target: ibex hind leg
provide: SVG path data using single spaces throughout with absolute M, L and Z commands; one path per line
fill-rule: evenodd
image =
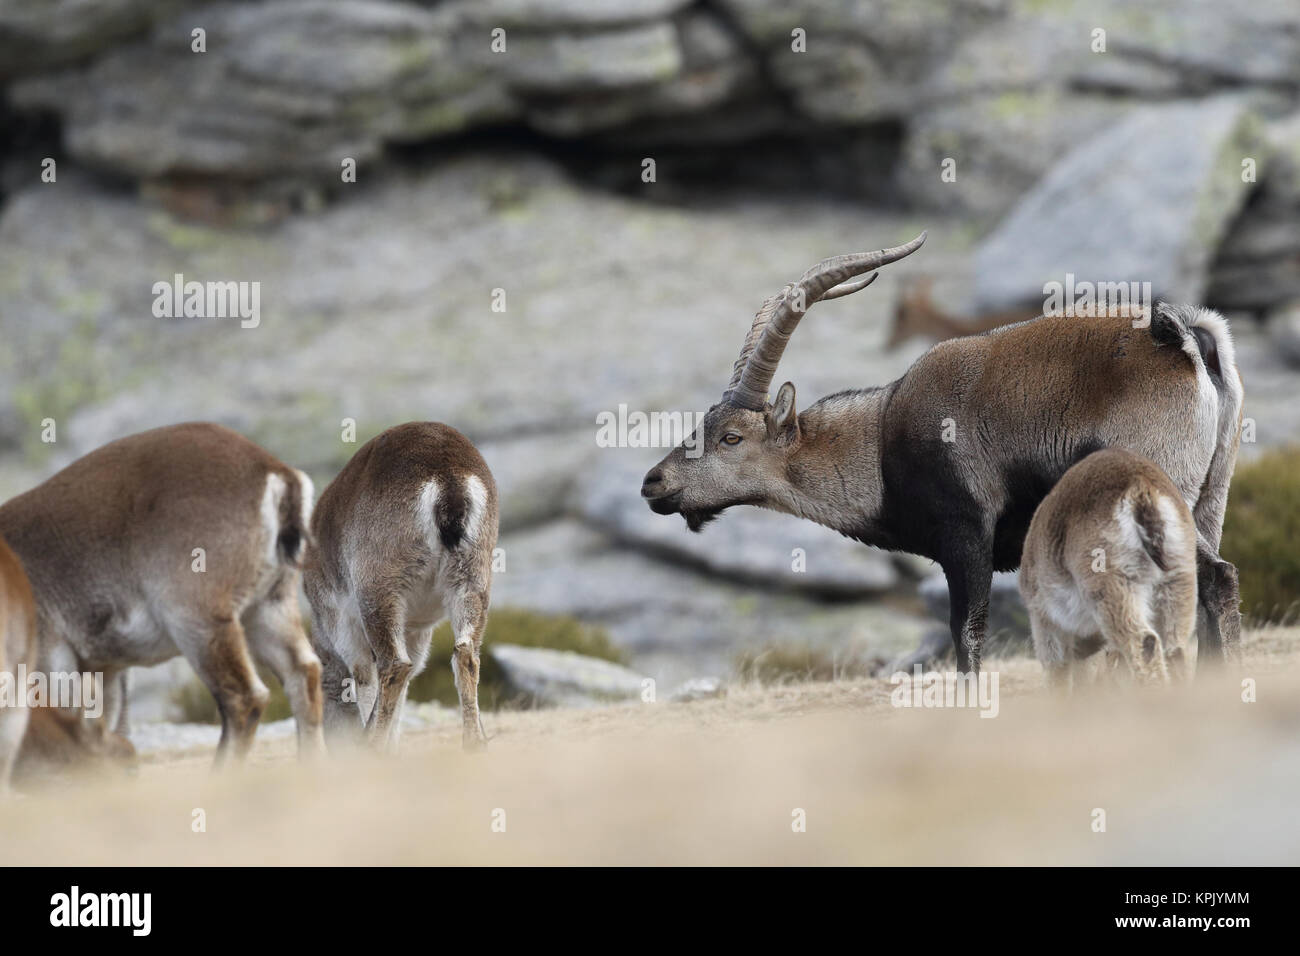
M 347 664 L 333 650 L 316 643 L 316 651 L 321 660 L 322 676 L 323 729 L 328 748 L 358 746 L 363 741 L 363 724 L 358 705 L 357 682 Z
M 296 721 L 300 756 L 311 757 L 323 754 L 325 749 L 323 731 L 322 666 L 303 629 L 296 596 L 296 588 L 272 596 L 248 609 L 243 619 L 250 649 L 257 661 L 271 670 L 282 683 Z
M 486 748 L 487 737 L 482 725 L 478 702 L 478 688 L 480 672 L 480 651 L 488 610 L 488 596 L 486 592 L 468 589 L 454 595 L 450 603 L 450 615 L 455 643 L 451 663 L 460 705 L 463 729 L 462 736 L 463 747 L 469 752 Z
M 1241 622 L 1239 585 L 1237 568 L 1220 557 L 1202 536 L 1198 538 L 1197 557 L 1197 595 L 1203 614 L 1198 620 L 1198 648 L 1197 673 L 1213 667 L 1223 660 L 1236 661 L 1240 659 Z
M 1187 643 L 1195 631 L 1197 622 L 1197 589 L 1195 575 L 1189 573 L 1168 576 L 1157 588 L 1153 600 L 1153 627 L 1159 633 L 1170 681 L 1181 682 L 1187 676 L 1186 653 Z
M 30 712 L 26 707 L 2 707 L 0 711 L 0 799 L 10 793 L 10 784 L 15 763 L 27 728 Z
M 391 752 L 396 752 L 399 748 L 403 717 L 411 680 L 422 672 L 427 664 L 430 652 L 434 627 L 421 628 L 408 626 L 405 630 L 405 641 L 408 657 L 411 663 L 411 673 L 402 692 L 398 698 L 393 718 L 391 722 L 387 739 L 387 749 Z
M 406 694 L 413 667 L 406 649 L 404 611 L 398 599 L 373 595 L 370 600 L 363 599 L 363 623 L 367 639 L 373 653 L 377 692 L 372 716 L 366 726 L 366 738 L 371 746 L 384 750 L 389 749 L 391 727 L 398 713 L 399 705 Z
M 346 610 L 323 617 L 317 610 L 316 624 L 321 633 L 313 635 L 315 649 L 322 662 L 322 685 L 324 696 L 324 720 L 326 733 L 330 743 L 345 746 L 361 744 L 365 741 L 365 728 L 372 720 L 378 695 L 378 682 L 374 655 L 359 616 Z
M 1035 655 L 1044 668 L 1049 688 L 1056 693 L 1067 695 L 1073 691 L 1074 656 L 1072 652 L 1072 638 L 1060 630 L 1044 615 L 1031 610 L 1030 621 Z
M 221 716 L 222 731 L 215 762 L 220 767 L 230 755 L 241 760 L 251 747 L 258 724 L 269 699 L 269 692 L 255 672 L 242 625 L 233 617 L 218 616 L 206 621 L 187 621 L 171 629 L 183 654 L 215 699 Z

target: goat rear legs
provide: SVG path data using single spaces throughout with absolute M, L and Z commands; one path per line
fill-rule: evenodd
M 462 741 L 464 749 L 470 751 L 480 750 L 486 748 L 487 738 L 482 726 L 477 697 L 480 669 L 480 650 L 486 619 L 488 600 L 486 593 L 472 591 L 454 596 L 451 605 L 451 619 L 455 643 L 451 665 L 459 699 L 463 724 Z
M 1073 638 L 1059 629 L 1046 617 L 1031 610 L 1030 615 L 1031 630 L 1035 654 L 1044 668 L 1049 686 L 1053 692 L 1068 694 L 1073 690 L 1074 653 Z
M 1235 566 L 1221 558 L 1202 537 L 1197 546 L 1197 588 L 1198 600 L 1205 613 L 1204 627 L 1198 627 L 1197 673 L 1201 673 L 1217 665 L 1220 660 L 1240 661 L 1241 624 L 1238 573 Z
M 414 667 L 407 650 L 403 610 L 397 601 L 375 603 L 366 607 L 363 620 L 367 639 L 374 656 L 374 665 L 377 688 L 373 712 L 366 726 L 366 740 L 372 747 L 391 752 L 396 744 L 391 725 L 399 717 L 400 704 L 406 695 Z
M 241 760 L 251 747 L 258 723 L 269 699 L 269 691 L 257 676 L 250 658 L 244 631 L 238 620 L 231 617 L 219 617 L 204 623 L 191 622 L 175 630 L 183 653 L 216 700 L 222 723 L 222 731 L 215 758 L 215 766 L 221 766 L 230 754 Z
M 245 613 L 244 624 L 251 650 L 256 659 L 271 670 L 282 683 L 296 722 L 300 757 L 320 756 L 325 750 L 323 731 L 322 666 L 303 629 L 295 593 L 284 595 L 281 600 L 263 602 Z

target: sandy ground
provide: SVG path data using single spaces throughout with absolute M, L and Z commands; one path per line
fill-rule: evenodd
M 46 785 L 0 807 L 0 862 L 20 864 L 937 864 L 1293 864 L 1300 861 L 1300 826 L 1293 813 L 1300 791 L 1300 628 L 1253 631 L 1243 668 L 1162 692 L 1100 684 L 1063 701 L 1050 697 L 1032 660 L 996 661 L 1000 694 L 997 718 L 981 718 L 977 709 L 894 708 L 887 680 L 734 688 L 721 700 L 489 714 L 490 747 L 484 755 L 464 755 L 455 728 L 436 727 L 405 735 L 399 757 L 340 756 L 313 767 L 299 764 L 287 739 L 260 741 L 247 767 L 213 774 L 208 752 L 151 755 L 130 776 L 117 771 Z M 1252 682 L 1258 702 L 1243 702 L 1245 681 Z

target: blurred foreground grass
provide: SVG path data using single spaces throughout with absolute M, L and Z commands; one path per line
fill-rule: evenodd
M 395 759 L 360 754 L 300 765 L 290 739 L 258 740 L 247 769 L 214 774 L 209 749 L 145 761 L 136 774 L 103 773 L 0 806 L 0 843 L 8 863 L 57 865 L 408 864 L 1049 864 L 1290 864 L 1300 857 L 1300 826 L 1293 811 L 1300 772 L 1300 629 L 1272 629 L 1250 633 L 1246 667 L 1163 691 L 1093 686 L 1066 700 L 1047 694 L 1038 665 L 1022 659 L 986 662 L 999 676 L 1000 707 L 994 720 L 969 709 L 908 709 L 891 707 L 889 681 L 869 679 L 734 688 L 725 698 L 688 703 L 638 703 L 586 709 L 502 711 L 485 720 L 494 739 L 484 755 L 464 754 L 456 725 L 410 731 Z M 192 832 L 194 808 L 206 810 L 207 831 Z M 1257 703 L 1243 700 L 1243 677 L 1253 680 Z M 1105 832 L 1092 829 L 1098 807 L 1106 813 Z M 338 839 L 355 830 L 365 839 Z

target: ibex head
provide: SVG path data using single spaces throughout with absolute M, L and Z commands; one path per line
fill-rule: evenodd
M 767 402 L 768 390 L 785 347 L 802 316 L 815 302 L 843 297 L 868 286 L 876 277 L 875 269 L 909 255 L 924 243 L 925 232 L 911 241 L 895 248 L 836 257 L 819 262 L 799 279 L 765 301 L 754 320 L 721 401 L 709 410 L 695 435 L 675 449 L 647 474 L 640 492 L 654 512 L 661 514 L 681 513 L 692 531 L 697 531 L 731 505 L 750 504 L 779 508 L 788 496 L 789 466 L 800 445 L 800 427 L 795 405 L 795 388 L 789 381 L 781 386 L 774 402 Z

